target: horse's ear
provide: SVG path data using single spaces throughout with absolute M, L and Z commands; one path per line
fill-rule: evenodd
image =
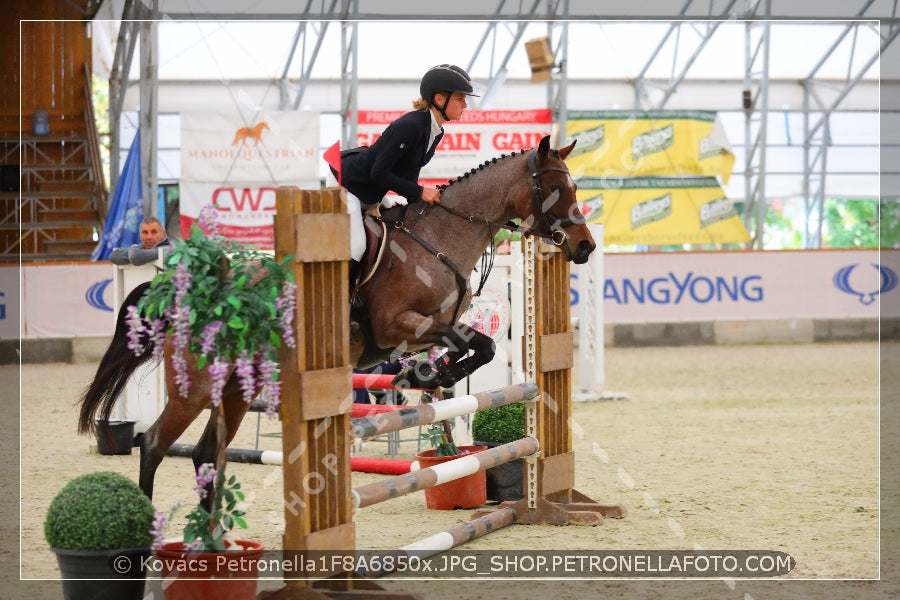
M 563 148 L 559 149 L 559 154 L 561 159 L 565 160 L 574 148 L 578 140 L 574 140 L 570 145 Z
M 543 158 L 547 155 L 550 149 L 550 136 L 548 135 L 543 137 L 539 144 L 538 149 L 538 155 Z

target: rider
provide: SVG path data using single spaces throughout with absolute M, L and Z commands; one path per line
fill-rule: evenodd
M 410 202 L 424 201 L 431 205 L 440 201 L 440 189 L 418 185 L 420 169 L 430 161 L 444 133 L 442 125 L 447 121 L 460 119 L 467 106 L 465 96 L 475 96 L 471 80 L 466 71 L 456 65 L 443 64 L 430 68 L 422 78 L 420 84 L 420 98 L 413 103 L 413 111 L 406 113 L 388 125 L 381 135 L 372 145 L 341 151 L 341 184 L 348 192 L 348 211 L 351 215 L 351 273 L 355 273 L 365 250 L 365 238 L 361 214 L 361 204 L 368 208 L 386 200 L 388 204 L 406 204 Z M 385 198 L 388 190 L 398 194 L 400 198 Z M 337 178 L 329 178 L 328 185 L 337 185 Z M 331 173 L 336 177 L 337 171 L 332 166 Z

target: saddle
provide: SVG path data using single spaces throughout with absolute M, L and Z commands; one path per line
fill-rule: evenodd
M 384 241 L 386 237 L 386 226 L 377 210 L 373 212 L 368 212 L 364 215 L 363 219 L 366 242 L 366 250 L 360 262 L 359 275 L 358 282 L 355 287 L 357 289 L 367 283 L 374 273 L 383 256 L 384 250 Z

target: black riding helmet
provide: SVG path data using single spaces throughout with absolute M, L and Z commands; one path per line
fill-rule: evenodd
M 458 66 L 447 64 L 441 64 L 429 69 L 423 77 L 420 84 L 420 93 L 423 98 L 433 104 L 433 95 L 439 92 L 447 92 L 443 106 L 436 106 L 443 117 L 447 120 L 445 110 L 448 104 L 450 93 L 460 92 L 470 96 L 475 96 L 471 80 L 467 72 Z

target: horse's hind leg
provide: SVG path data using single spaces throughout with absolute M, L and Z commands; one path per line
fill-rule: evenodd
M 224 422 L 224 446 L 228 446 L 234 438 L 245 415 L 249 408 L 249 404 L 244 401 L 238 377 L 232 373 L 223 390 L 222 401 L 218 409 L 223 412 Z M 219 440 L 218 423 L 218 415 L 216 410 L 211 410 L 209 420 L 200 439 L 196 445 L 192 454 L 193 463 L 196 471 L 205 463 L 216 464 Z M 210 482 L 207 487 L 207 496 L 204 502 L 208 510 L 211 506 L 213 482 Z
M 155 474 L 167 451 L 184 432 L 200 413 L 204 407 L 203 403 L 193 403 L 171 394 L 171 389 L 169 400 L 160 416 L 147 430 L 142 437 L 140 447 L 140 465 L 139 484 L 143 492 L 152 499 Z

